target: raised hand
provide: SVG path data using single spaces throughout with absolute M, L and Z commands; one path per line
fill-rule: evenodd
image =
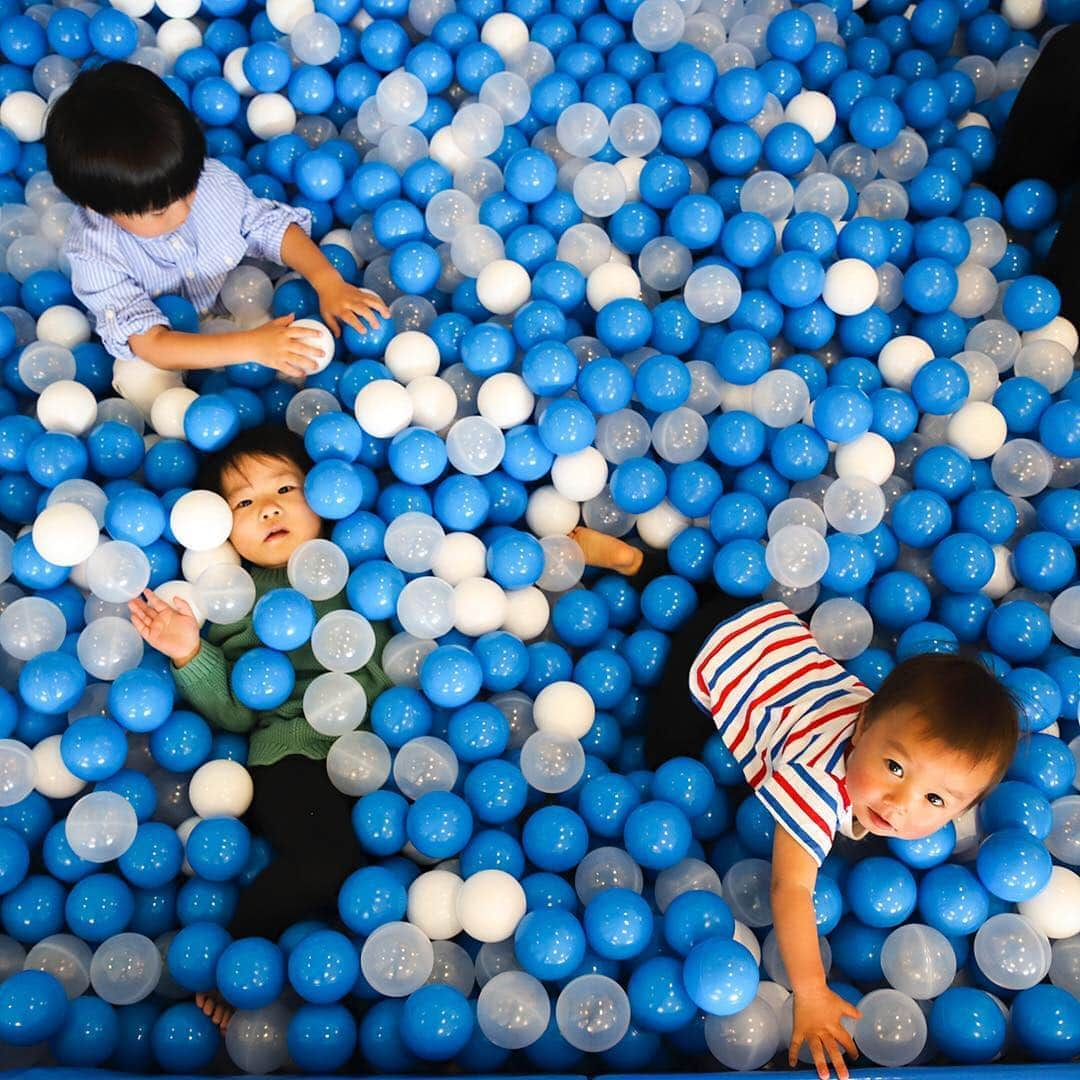
M 198 653 L 200 645 L 199 625 L 195 615 L 188 603 L 180 597 L 176 597 L 171 605 L 162 600 L 151 589 L 145 589 L 142 598 L 134 598 L 128 604 L 132 623 L 144 641 L 170 658 L 177 667 L 182 667 Z

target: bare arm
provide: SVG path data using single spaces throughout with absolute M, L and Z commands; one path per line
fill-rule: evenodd
M 846 1080 L 848 1075 L 842 1052 L 845 1048 L 855 1058 L 857 1054 L 853 1040 L 839 1022 L 843 1015 L 859 1017 L 858 1010 L 828 988 L 821 960 L 813 898 L 818 869 L 812 857 L 784 828 L 778 825 L 774 838 L 770 897 L 778 943 L 794 996 L 794 1024 L 788 1062 L 794 1067 L 799 1049 L 805 1040 L 812 1055 L 819 1077 L 826 1080 L 829 1075 L 826 1053 L 831 1058 L 839 1080 Z

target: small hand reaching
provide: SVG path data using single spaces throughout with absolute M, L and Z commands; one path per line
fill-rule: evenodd
M 272 320 L 250 332 L 253 345 L 254 360 L 287 376 L 301 379 L 317 369 L 323 351 L 319 346 L 320 336 L 318 331 L 293 325 L 295 316 L 289 314 Z
M 195 615 L 188 603 L 181 597 L 176 597 L 171 605 L 162 600 L 149 588 L 144 591 L 145 599 L 135 598 L 128 604 L 132 623 L 144 641 L 171 659 L 177 667 L 182 667 L 197 655 L 200 645 L 199 625 Z
M 338 275 L 336 279 L 318 289 L 320 312 L 328 327 L 335 336 L 340 336 L 342 322 L 349 325 L 358 333 L 363 334 L 367 332 L 364 321 L 373 329 L 377 328 L 379 322 L 378 315 L 388 319 L 391 313 L 384 301 L 373 291 L 351 285 Z
M 794 1068 L 800 1048 L 805 1041 L 809 1049 L 820 1080 L 828 1080 L 830 1073 L 826 1055 L 831 1058 L 838 1080 L 848 1080 L 848 1070 L 843 1055 L 845 1050 L 854 1061 L 859 1055 L 852 1036 L 841 1024 L 842 1017 L 860 1018 L 860 1011 L 833 991 L 823 987 L 820 991 L 796 994 L 794 1000 L 794 1026 L 788 1056 L 789 1064 Z

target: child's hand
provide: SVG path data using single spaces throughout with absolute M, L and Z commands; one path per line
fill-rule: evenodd
M 289 314 L 273 320 L 249 332 L 254 354 L 252 359 L 287 376 L 302 378 L 317 369 L 323 351 L 318 346 L 321 337 L 318 332 L 309 328 L 292 326 L 296 316 Z
M 367 333 L 362 321 L 366 320 L 373 330 L 378 326 L 377 311 L 385 318 L 390 318 L 389 308 L 375 292 L 348 284 L 338 273 L 335 278 L 318 288 L 321 315 L 334 336 L 340 336 L 340 322 L 346 323 L 359 333 Z
M 179 596 L 174 599 L 175 606 L 171 606 L 156 596 L 152 590 L 148 589 L 143 591 L 146 599 L 135 598 L 128 603 L 132 624 L 147 643 L 171 659 L 177 667 L 182 667 L 197 655 L 200 645 L 198 622 L 189 605 Z
M 842 1054 L 845 1049 L 854 1061 L 859 1055 L 851 1035 L 841 1024 L 841 1018 L 847 1016 L 858 1019 L 862 1014 L 844 998 L 823 986 L 819 991 L 798 993 L 794 997 L 794 1023 L 788 1058 L 790 1066 L 795 1067 L 800 1046 L 806 1042 L 821 1080 L 827 1080 L 830 1074 L 826 1054 L 831 1058 L 838 1080 L 848 1080 L 848 1070 Z

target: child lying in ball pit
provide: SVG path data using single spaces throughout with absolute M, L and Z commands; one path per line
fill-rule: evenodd
M 677 756 L 700 756 L 709 737 L 716 732 L 779 827 L 774 835 L 770 897 L 781 955 L 794 993 L 794 1027 L 788 1055 L 792 1066 L 804 1041 L 823 1080 L 829 1076 L 829 1058 L 841 1080 L 848 1077 L 842 1051 L 858 1056 L 854 1043 L 840 1020 L 860 1015 L 852 1005 L 828 988 L 820 956 L 813 899 L 817 872 L 838 833 L 857 841 L 869 835 L 914 839 L 928 836 L 982 800 L 1000 780 L 1014 755 L 1019 732 L 1017 710 L 1009 692 L 979 663 L 952 655 L 919 655 L 897 665 L 875 694 L 820 649 L 804 623 L 781 602 L 751 603 L 704 586 L 701 605 L 676 633 L 655 698 L 664 707 L 649 710 L 645 756 L 651 769 Z M 667 570 L 663 552 L 646 554 L 623 541 L 581 527 L 570 534 L 583 550 L 587 564 L 621 572 L 640 589 Z
M 251 614 L 232 624 L 211 626 L 203 639 L 190 606 L 179 596 L 170 606 L 149 590 L 129 604 L 133 624 L 146 642 L 170 658 L 179 693 L 213 725 L 230 732 L 250 733 L 248 767 L 255 787 L 249 817 L 253 830 L 270 841 L 276 857 L 242 893 L 229 929 L 234 938 L 258 936 L 276 939 L 290 924 L 322 912 L 336 914 L 336 895 L 346 877 L 365 862 L 351 824 L 352 799 L 335 789 L 327 778 L 326 759 L 334 739 L 317 734 L 303 716 L 303 694 L 310 682 L 323 672 L 308 644 L 287 654 L 297 675 L 294 690 L 286 701 L 271 711 L 255 712 L 237 701 L 230 687 L 231 668 L 243 654 L 261 644 L 254 632 Z M 311 463 L 299 438 L 286 430 L 264 426 L 243 433 L 205 465 L 199 485 L 222 494 L 234 513 L 230 540 L 255 582 L 257 597 L 289 585 L 286 568 L 289 557 L 300 545 L 323 535 L 324 523 L 305 502 L 302 485 Z M 391 683 L 380 667 L 381 653 L 390 635 L 386 624 L 374 624 L 376 643 L 372 661 L 352 675 L 364 689 L 369 704 Z M 232 1011 L 216 994 L 199 994 L 196 1001 L 224 1030 Z M 348 606 L 342 593 L 328 600 L 313 602 L 317 617 Z
M 255 361 L 295 378 L 315 370 L 322 354 L 317 330 L 293 325 L 292 314 L 234 333 L 204 335 L 174 331 L 152 296 L 183 294 L 201 315 L 226 314 L 218 296 L 227 275 L 247 257 L 283 264 L 301 274 L 317 291 L 321 316 L 336 336 L 342 322 L 360 333 L 390 311 L 376 294 L 347 283 L 310 238 L 311 211 L 256 197 L 237 173 L 206 155 L 206 141 L 195 117 L 160 77 L 134 64 L 111 62 L 82 72 L 50 109 L 45 134 L 48 166 L 56 185 L 77 205 L 63 247 L 71 267 L 72 290 L 92 315 L 105 348 L 115 359 L 139 358 L 165 370 L 195 370 Z

